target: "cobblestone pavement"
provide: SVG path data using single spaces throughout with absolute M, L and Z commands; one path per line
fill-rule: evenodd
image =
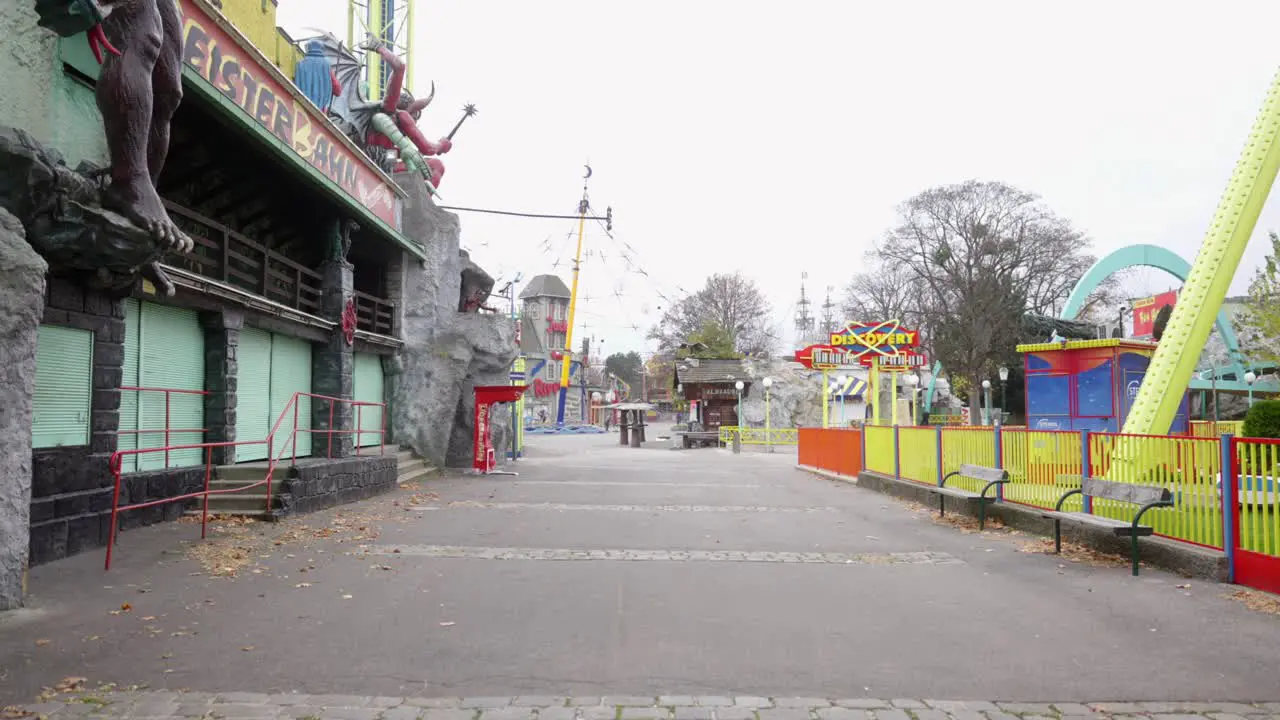
M 463 559 L 568 561 L 579 560 L 681 562 L 720 562 L 853 564 L 857 565 L 926 564 L 963 564 L 963 561 L 945 552 L 933 551 L 882 553 L 856 553 L 717 551 L 680 551 L 627 549 L 605 550 L 582 550 L 551 548 L 517 548 L 420 545 L 375 545 L 366 549 L 369 555 L 396 555 Z
M 50 718 L 89 717 L 148 719 L 201 718 L 224 720 L 278 718 L 333 720 L 1034 720 L 1092 718 L 1129 718 L 1147 720 L 1259 720 L 1280 718 L 1280 702 L 1254 703 L 1226 702 L 1077 702 L 1043 703 L 898 699 L 729 696 L 600 696 L 582 697 L 538 696 L 446 698 L 244 693 L 159 692 L 129 693 L 78 693 L 37 704 L 10 707 L 0 712 L 0 718 L 43 717 Z

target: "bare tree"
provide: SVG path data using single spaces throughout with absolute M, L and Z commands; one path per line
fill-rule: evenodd
M 918 312 L 920 308 L 917 298 L 918 293 L 913 289 L 910 272 L 900 265 L 877 265 L 872 271 L 859 273 L 846 285 L 843 308 L 846 319 L 852 321 L 876 322 L 890 320 L 899 320 L 909 327 L 918 326 Z M 876 258 L 873 253 L 870 259 L 875 262 Z
M 678 301 L 667 309 L 658 323 L 649 332 L 649 337 L 658 341 L 660 351 L 670 352 L 710 324 L 722 329 L 730 335 L 738 351 L 748 355 L 768 355 L 775 349 L 778 335 L 771 319 L 771 306 L 756 284 L 739 273 L 711 275 L 701 290 Z
M 995 365 L 1007 359 L 1020 336 L 1023 316 L 1028 313 L 1051 314 L 1094 260 L 1087 254 L 1087 239 L 1044 205 L 1038 197 L 1002 183 L 970 181 L 963 184 L 931 188 L 900 205 L 898 224 L 875 249 L 877 284 L 900 273 L 896 281 L 907 290 L 888 297 L 908 303 L 898 312 L 920 324 L 928 352 L 970 387 L 977 387 Z

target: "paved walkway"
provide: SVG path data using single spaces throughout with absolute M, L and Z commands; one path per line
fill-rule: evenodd
M 167 692 L 79 695 L 70 702 L 59 700 L 9 710 L 15 718 L 22 712 L 49 718 L 87 717 L 176 719 L 181 718 L 225 720 L 275 718 L 334 720 L 1007 720 L 1131 718 L 1135 720 L 1231 720 L 1280 718 L 1280 703 L 1252 704 L 1226 702 L 1173 703 L 1169 702 L 1123 703 L 1005 703 L 903 699 L 829 699 L 798 697 L 720 696 L 619 696 L 567 697 L 541 696 L 442 698 L 240 693 L 215 694 Z
M 348 507 L 280 523 L 220 527 L 212 542 L 199 543 L 197 525 L 158 526 L 124 533 L 112 572 L 103 575 L 100 550 L 31 571 L 32 608 L 0 617 L 0 704 L 26 702 L 69 676 L 140 689 L 118 697 L 97 689 L 54 697 L 92 699 L 63 706 L 59 713 L 94 711 L 92 698 L 109 700 L 103 711 L 135 716 L 271 716 L 297 712 L 322 717 L 415 717 L 423 702 L 398 698 L 503 698 L 502 708 L 426 707 L 434 720 L 505 720 L 531 717 L 532 699 L 507 707 L 507 697 L 578 697 L 546 703 L 537 718 L 577 718 L 751 720 L 758 709 L 738 695 L 772 697 L 757 720 L 861 720 L 869 707 L 877 720 L 945 720 L 982 720 L 975 712 L 1077 715 L 1092 701 L 1238 701 L 1249 705 L 1107 705 L 1117 712 L 1268 714 L 1278 709 L 1250 703 L 1280 700 L 1280 619 L 1225 598 L 1233 589 L 1147 570 L 1136 580 L 1122 567 L 1101 567 L 1023 550 L 1030 537 L 962 532 L 887 497 L 794 470 L 794 455 L 618 448 L 610 436 L 540 437 L 517 477 L 448 477 Z M 786 699 L 795 698 L 952 698 L 972 705 L 919 705 Z M 1066 705 L 993 707 L 977 701 L 1043 701 L 1057 698 Z M 595 700 L 614 693 L 644 696 L 640 711 L 627 701 Z M 654 698 L 665 693 L 717 697 L 667 699 L 654 711 Z

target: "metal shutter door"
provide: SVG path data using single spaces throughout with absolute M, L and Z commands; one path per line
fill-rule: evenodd
M 275 418 L 267 419 L 270 413 L 271 337 L 270 333 L 255 328 L 245 327 L 241 330 L 237 354 L 238 366 L 236 440 L 240 442 L 254 440 L 265 440 Z M 268 447 L 264 444 L 236 446 L 235 462 L 241 462 L 266 459 L 268 455 Z
M 204 387 L 204 336 L 196 311 L 143 302 L 140 309 L 140 324 L 138 374 L 140 387 L 202 391 Z M 166 412 L 166 394 L 159 392 L 140 392 L 138 397 L 140 430 L 171 430 L 167 443 L 164 432 L 139 435 L 138 446 L 146 448 L 203 443 L 204 397 L 198 394 L 174 393 L 168 395 Z M 153 452 L 139 456 L 138 469 L 143 470 L 200 465 L 205 461 L 203 449 L 195 448 L 166 452 Z
M 355 353 L 354 360 L 353 396 L 356 401 L 383 403 L 384 399 L 382 363 L 378 355 L 364 353 Z M 357 446 L 380 445 L 382 436 L 377 431 L 382 430 L 382 408 L 364 406 L 353 408 L 353 424 L 358 418 L 361 432 L 357 436 Z
M 135 387 L 139 386 L 140 313 L 141 303 L 136 299 L 130 298 L 125 300 L 125 334 L 122 385 Z M 138 436 L 135 431 L 139 429 L 139 392 L 121 390 L 120 395 L 118 450 L 132 450 L 138 447 Z M 137 471 L 138 455 L 132 454 L 121 457 L 121 470 L 126 473 Z
M 41 325 L 38 330 L 35 388 L 33 400 L 33 448 L 88 445 L 89 436 L 92 378 L 93 332 L 65 327 Z
M 312 345 L 307 341 L 276 334 L 272 338 L 270 384 L 270 412 L 268 418 L 273 427 L 285 412 L 276 432 L 274 450 L 277 457 L 291 458 L 295 453 L 290 441 L 295 417 L 295 409 L 290 403 L 295 393 L 311 393 Z M 311 428 L 311 397 L 299 396 L 296 411 L 298 428 L 304 430 Z M 308 432 L 299 432 L 296 437 L 296 457 L 311 455 L 312 434 Z

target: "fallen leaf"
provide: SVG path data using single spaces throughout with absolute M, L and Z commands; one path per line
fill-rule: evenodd
M 27 718 L 36 717 L 36 713 L 17 706 L 6 706 L 0 709 L 0 717 L 6 720 L 22 718 Z
M 170 659 L 174 656 L 173 655 L 172 653 L 165 653 L 160 656 L 160 659 Z
M 1191 588 L 1191 584 L 1178 584 L 1175 588 L 1182 589 L 1187 589 Z
M 255 649 L 253 645 L 242 646 L 241 650 L 245 652 L 249 652 Z
M 453 626 L 457 623 L 450 621 L 446 621 L 448 622 L 441 622 L 438 624 L 442 627 L 448 627 Z
M 1250 609 L 1259 612 L 1275 615 L 1280 615 L 1280 597 L 1257 591 L 1240 589 L 1225 596 L 1229 599 L 1240 602 Z
M 157 619 L 156 616 L 145 616 L 141 618 L 141 620 L 146 621 L 153 621 Z
M 34 644 L 38 647 L 43 647 L 47 646 L 51 644 L 51 640 L 47 639 L 37 639 Z
M 118 610 L 113 610 L 108 613 L 114 616 L 115 615 L 121 615 L 122 611 Z
M 311 583 L 303 582 L 295 584 L 295 588 L 306 588 L 311 586 Z
M 394 553 L 392 554 L 397 554 L 401 553 L 401 549 L 397 548 L 394 548 L 392 552 Z
M 83 677 L 69 676 L 64 678 L 55 685 L 54 689 L 61 692 L 66 693 L 76 692 L 82 688 L 87 679 Z
M 131 612 L 133 608 L 131 604 L 126 602 L 122 604 L 120 608 L 122 612 Z
M 96 641 L 100 639 L 100 635 L 91 635 L 84 639 L 87 641 Z
M 342 594 L 342 599 L 346 600 L 347 599 L 352 599 L 354 595 L 348 594 L 344 594 L 343 596 Z

